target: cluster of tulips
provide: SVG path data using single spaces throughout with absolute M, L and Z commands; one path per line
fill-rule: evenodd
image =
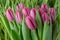
M 37 11 L 39 13 L 39 17 L 41 20 L 42 25 L 43 27 L 45 22 L 49 23 L 51 20 L 52 26 L 54 26 L 56 13 L 54 8 L 52 7 L 53 8 L 49 8 L 47 4 L 42 4 L 42 6 L 37 8 L 38 7 L 30 9 L 28 7 L 24 7 L 24 5 L 21 1 L 20 4 L 16 6 L 16 14 L 14 16 L 14 13 L 12 9 L 10 8 L 9 7 L 6 11 L 6 14 L 5 14 L 9 22 L 13 22 L 15 19 L 17 23 L 21 25 L 22 25 L 23 19 L 24 19 L 26 25 L 29 30 L 35 30 L 39 27 L 37 26 L 39 22 L 38 23 L 36 18 L 37 16 L 36 17 Z M 39 34 L 39 33 L 38 32 L 38 34 Z M 27 37 L 28 39 L 28 36 Z

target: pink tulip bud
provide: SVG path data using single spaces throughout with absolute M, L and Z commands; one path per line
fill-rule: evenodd
M 49 20 L 49 17 L 47 13 L 43 13 L 42 16 L 43 23 L 44 22 L 49 22 L 50 18 Z
M 25 16 L 27 16 L 31 13 L 30 12 L 29 8 L 24 8 L 23 7 L 22 12 Z
M 23 22 L 22 21 L 23 16 L 22 18 L 22 12 L 21 14 L 18 10 L 16 13 L 16 21 L 19 23 Z
M 31 8 L 30 15 L 34 20 L 36 17 L 36 11 L 34 7 L 32 10 Z
M 36 29 L 37 25 L 36 27 L 36 22 L 31 16 L 27 16 L 26 19 L 26 24 L 29 29 L 32 30 Z
M 42 15 L 44 12 L 42 8 L 39 8 L 39 10 L 41 21 L 42 19 Z M 42 20 L 42 22 L 43 22 L 43 21 Z
M 11 9 L 7 9 L 6 12 L 6 16 L 9 21 L 12 22 L 14 19 L 13 11 Z
M 40 17 L 44 12 L 45 11 L 41 8 L 39 8 Z
M 49 11 L 52 18 L 54 21 L 55 15 L 55 9 L 53 8 L 49 8 Z
M 53 8 L 49 8 L 50 16 L 51 14 L 52 24 L 54 24 L 55 14 L 56 16 L 55 11 L 55 9 Z
M 17 4 L 16 9 L 17 10 L 19 10 L 19 6 Z
M 46 12 L 48 12 L 48 8 L 47 4 L 42 4 L 41 8 L 45 11 L 44 12 L 48 13 Z
M 24 4 L 21 2 L 20 1 L 19 8 L 22 9 L 24 8 Z

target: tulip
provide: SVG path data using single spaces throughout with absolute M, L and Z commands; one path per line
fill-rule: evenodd
M 41 8 L 39 8 L 40 17 L 44 12 L 45 11 Z
M 26 20 L 26 24 L 29 29 L 32 30 L 36 29 L 36 22 L 31 16 L 27 16 L 25 20 Z
M 34 20 L 36 17 L 36 11 L 34 7 L 32 10 L 31 8 L 30 15 Z
M 21 2 L 20 1 L 19 8 L 22 9 L 24 8 L 24 4 Z
M 23 7 L 22 12 L 25 16 L 27 16 L 31 13 L 30 12 L 29 8 L 24 8 Z
M 50 18 L 49 20 L 49 17 L 47 13 L 43 13 L 42 16 L 43 23 L 44 22 L 49 22 Z
M 49 11 L 52 18 L 54 21 L 55 15 L 55 9 L 54 8 L 50 8 Z
M 6 16 L 8 20 L 8 21 L 12 22 L 14 19 L 14 18 L 13 12 L 10 8 L 6 10 Z
M 42 8 L 39 8 L 39 10 L 41 21 L 42 19 L 42 15 L 44 12 Z M 43 21 L 42 20 L 42 22 L 43 22 Z
M 41 8 L 45 11 L 44 12 L 48 13 L 46 12 L 48 12 L 48 8 L 47 4 L 42 4 Z
M 22 21 L 23 16 L 22 18 L 22 12 L 21 14 L 18 10 L 16 13 L 16 21 L 19 23 L 23 22 Z
M 16 9 L 17 10 L 19 10 L 19 6 L 17 4 Z
M 54 24 L 55 14 L 56 16 L 55 11 L 55 9 L 53 8 L 49 8 L 50 16 L 51 14 L 52 24 Z

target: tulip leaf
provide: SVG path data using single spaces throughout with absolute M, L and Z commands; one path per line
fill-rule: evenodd
M 19 29 L 19 31 L 20 39 L 23 40 L 22 31 L 22 25 L 21 25 L 17 23 L 17 25 Z
M 20 40 L 19 36 L 18 36 L 18 32 L 16 32 L 16 30 L 14 31 L 10 29 L 10 26 L 8 21 L 4 15 L 0 15 L 1 18 L 3 23 L 4 23 L 5 26 L 4 27 L 6 30 L 11 39 L 11 40 L 16 40 L 19 39 Z M 15 34 L 15 35 L 12 34 Z M 13 32 L 12 32 L 13 31 Z M 16 36 L 15 35 L 16 35 Z
M 31 32 L 32 40 L 38 40 L 38 36 L 37 35 L 36 30 L 31 30 Z
M 43 35 L 42 30 L 43 32 L 42 28 L 42 24 L 39 12 L 37 11 L 36 10 L 36 15 L 37 27 L 38 32 L 39 40 L 42 40 L 42 33 Z
M 10 34 L 11 31 L 9 27 L 10 27 L 8 21 L 4 15 L 0 15 L 1 19 L 4 24 L 4 27 L 12 40 L 13 40 L 11 33 Z
M 43 35 L 43 39 L 41 40 L 52 40 L 52 26 L 49 26 L 49 23 L 45 22 L 44 24 Z
M 57 20 L 58 30 L 58 34 L 56 39 L 59 40 L 60 40 L 60 0 L 57 0 L 58 4 L 57 3 L 58 7 L 57 5 L 58 9 L 57 7 L 58 12 L 57 13 L 58 15 Z
M 13 40 L 20 40 L 20 35 L 19 37 L 18 31 L 17 33 L 15 29 L 11 31 L 13 32 L 11 34 L 13 38 Z
M 22 24 L 22 28 L 23 40 L 31 40 L 30 33 L 30 31 L 27 27 L 23 18 Z

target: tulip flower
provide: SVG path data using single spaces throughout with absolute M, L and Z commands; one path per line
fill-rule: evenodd
M 26 24 L 29 29 L 32 30 L 36 29 L 37 25 L 36 27 L 36 22 L 31 16 L 27 16 L 25 20 L 26 20 Z
M 40 17 L 44 12 L 45 11 L 41 8 L 39 8 Z
M 21 2 L 20 1 L 19 8 L 22 9 L 24 8 L 24 4 Z
M 16 21 L 19 23 L 23 22 L 22 21 L 23 16 L 22 18 L 22 12 L 21 14 L 18 10 L 16 13 Z
M 6 16 L 8 20 L 8 21 L 12 22 L 14 19 L 14 18 L 13 12 L 10 8 L 6 10 Z
M 50 18 L 49 20 L 49 17 L 47 13 L 43 13 L 42 16 L 43 23 L 44 22 L 49 22 Z
M 30 15 L 34 20 L 36 17 L 36 11 L 34 7 L 32 10 L 31 8 Z
M 44 12 L 45 11 L 41 8 L 39 8 L 39 11 L 41 19 L 42 20 L 42 15 Z M 44 21 L 42 21 L 42 22 L 43 22 Z
M 55 15 L 55 9 L 54 8 L 50 8 L 49 11 L 52 18 L 54 21 Z
M 22 13 L 26 16 L 28 16 L 30 13 L 29 7 L 28 9 L 27 7 L 22 9 Z
M 19 10 L 19 6 L 17 4 L 16 9 L 17 10 Z
M 53 8 L 49 8 L 50 16 L 51 14 L 52 24 L 54 24 L 55 14 L 56 16 L 55 11 L 55 9 Z
M 48 8 L 47 4 L 42 4 L 41 8 L 45 11 L 44 12 L 48 13 L 46 12 L 48 12 Z

